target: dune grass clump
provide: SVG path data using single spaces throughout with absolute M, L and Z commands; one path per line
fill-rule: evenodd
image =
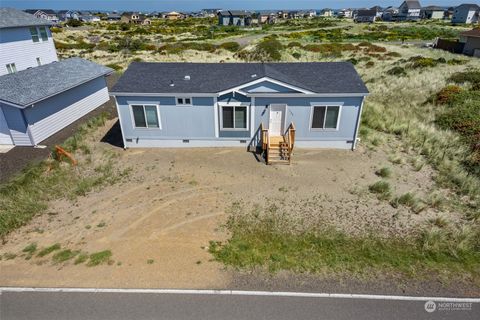
M 381 180 L 369 186 L 369 191 L 373 193 L 377 194 L 378 198 L 383 200 L 391 198 L 392 190 L 389 182 L 384 180 Z
M 39 257 L 43 257 L 53 252 L 61 249 L 61 245 L 59 243 L 55 243 L 57 244 L 54 244 L 41 250 L 38 254 L 37 256 Z
M 382 167 L 382 168 L 376 171 L 375 174 L 380 177 L 384 178 L 388 178 L 391 177 L 392 173 L 392 172 L 391 168 L 387 167 Z

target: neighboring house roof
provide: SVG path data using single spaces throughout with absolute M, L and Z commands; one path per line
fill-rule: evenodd
M 467 37 L 480 37 L 480 29 L 476 28 L 469 31 L 467 31 L 460 33 L 460 36 Z
M 376 16 L 377 12 L 377 10 L 375 9 L 369 9 L 367 10 L 358 10 L 357 13 L 357 17 L 372 17 Z
M 235 10 L 223 10 L 225 11 L 220 11 L 218 14 L 222 16 L 250 16 L 250 13 L 246 12 L 247 11 Z
M 38 18 L 30 14 L 16 9 L 10 8 L 0 8 L 0 29 L 3 28 L 25 27 L 30 26 L 42 26 L 53 25 L 50 21 L 44 19 Z
M 458 10 L 459 9 L 468 9 L 470 11 L 474 11 L 479 9 L 480 7 L 476 4 L 462 4 L 454 8 Z
M 441 12 L 445 11 L 445 9 L 441 7 L 433 5 L 432 6 L 428 6 L 423 8 L 423 10 L 428 11 L 443 11 Z
M 352 64 L 347 62 L 285 63 L 159 63 L 133 62 L 128 68 L 113 88 L 111 92 L 124 93 L 217 93 L 246 84 L 259 79 L 266 77 L 316 93 L 368 93 L 368 90 Z M 185 76 L 190 76 L 190 80 L 185 80 Z
M 419 1 L 411 0 L 413 1 L 408 0 L 406 2 L 405 0 L 406 6 L 407 4 L 408 9 L 421 9 L 421 5 L 420 5 Z
M 0 100 L 20 106 L 25 107 L 75 87 L 79 85 L 104 75 L 110 74 L 114 70 L 80 58 L 71 58 L 65 60 L 59 61 L 28 69 L 11 74 L 0 76 Z
M 48 9 L 26 9 L 28 10 L 23 10 L 28 13 L 33 14 L 40 11 L 41 12 L 42 12 L 49 15 L 56 15 L 56 12 L 54 10 Z

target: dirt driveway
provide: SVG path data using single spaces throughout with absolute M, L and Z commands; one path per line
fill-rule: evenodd
M 0 286 L 146 287 L 181 288 L 227 288 L 233 276 L 219 264 L 212 261 L 208 250 L 209 240 L 224 240 L 228 236 L 221 226 L 225 221 L 232 203 L 237 202 L 262 205 L 266 203 L 290 204 L 294 213 L 299 207 L 300 221 L 328 224 L 351 233 L 357 233 L 371 230 L 386 234 L 407 232 L 438 214 L 429 210 L 419 215 L 412 214 L 406 209 L 396 209 L 365 191 L 367 186 L 378 179 L 374 172 L 381 166 L 388 165 L 388 153 L 361 148 L 355 152 L 340 150 L 296 150 L 292 166 L 265 166 L 242 148 L 180 149 L 122 149 L 103 142 L 95 142 L 97 148 L 114 153 L 116 166 L 131 169 L 131 173 L 125 181 L 72 201 L 66 200 L 52 202 L 46 214 L 34 218 L 30 224 L 8 235 L 0 249 Z M 75 265 L 73 259 L 60 263 L 52 262 L 52 253 L 41 258 L 35 254 L 32 258 L 22 251 L 26 246 L 35 242 L 40 249 L 59 243 L 64 248 L 90 253 L 111 249 L 112 255 L 110 263 L 92 267 L 82 264 Z M 428 168 L 415 173 L 408 164 L 393 166 L 392 182 L 398 192 L 408 191 L 425 192 L 433 185 Z M 98 140 L 109 131 L 115 120 L 111 120 L 100 131 Z

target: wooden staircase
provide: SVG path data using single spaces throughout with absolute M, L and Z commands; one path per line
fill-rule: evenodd
M 295 128 L 293 122 L 288 128 L 284 136 L 270 136 L 268 130 L 263 127 L 261 123 L 262 139 L 262 147 L 265 159 L 267 165 L 274 164 L 291 164 L 291 160 L 294 146 L 295 136 Z

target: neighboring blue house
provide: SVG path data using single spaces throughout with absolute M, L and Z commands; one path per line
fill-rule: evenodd
M 363 101 L 368 91 L 353 65 L 346 62 L 312 63 L 157 63 L 133 62 L 111 91 L 116 100 L 125 148 L 136 147 L 200 147 L 245 146 L 265 148 L 269 140 L 277 150 L 294 127 L 294 145 L 300 147 L 355 149 Z
M 109 100 L 105 77 L 113 70 L 80 58 L 74 58 L 58 61 L 54 44 L 49 28 L 51 22 L 37 18 L 27 13 L 14 9 L 0 8 L 0 145 L 33 146 L 40 144 L 43 140 L 85 115 Z

